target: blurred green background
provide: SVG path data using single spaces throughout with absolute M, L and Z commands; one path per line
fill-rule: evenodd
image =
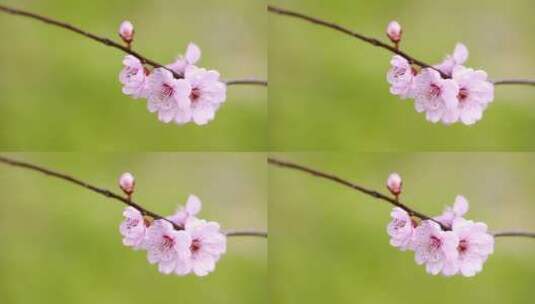
M 293 18 L 269 14 L 269 70 L 270 88 L 269 116 L 270 145 L 277 151 L 314 150 L 393 151 L 512 150 L 535 150 L 535 88 L 525 86 L 500 86 L 496 88 L 496 98 L 485 113 L 482 121 L 471 127 L 458 124 L 453 126 L 434 125 L 426 121 L 424 115 L 417 113 L 410 101 L 404 101 L 390 94 L 386 76 L 392 54 L 334 31 Z M 535 2 L 531 0 L 476 0 L 472 1 L 456 0 L 443 1 L 409 0 L 400 1 L 388 0 L 375 1 L 353 0 L 273 0 L 269 3 L 335 22 L 367 35 L 385 39 L 384 31 L 388 22 L 396 18 L 401 24 L 405 33 L 401 48 L 420 59 L 432 63 L 439 63 L 447 53 L 451 53 L 457 41 L 465 43 L 470 51 L 469 66 L 486 70 L 491 78 L 535 78 L 535 20 L 532 15 L 535 8 Z
M 269 250 L 270 292 L 273 303 L 436 303 L 532 303 L 533 284 L 535 280 L 535 240 L 523 238 L 500 238 L 496 240 L 495 253 L 490 256 L 482 272 L 473 278 L 432 276 L 426 273 L 424 267 L 416 265 L 413 253 L 402 252 L 390 246 L 386 230 L 390 217 L 391 206 L 335 183 L 289 169 L 270 167 L 269 208 L 270 244 Z M 315 153 L 281 153 L 273 156 L 332 173 L 367 187 L 385 192 L 386 177 L 395 170 L 402 176 L 404 184 L 403 200 L 417 210 L 432 215 L 441 213 L 445 205 L 453 203 L 456 195 L 463 194 L 471 202 L 467 218 L 488 223 L 491 230 L 514 229 L 535 230 L 535 206 L 533 202 L 535 173 L 532 169 L 535 158 L 534 154 L 466 153 L 415 153 L 411 154 L 377 153 L 373 154 Z
M 215 272 L 203 278 L 193 276 L 183 277 L 161 275 L 155 266 L 147 262 L 146 253 L 132 250 L 122 245 L 118 228 L 122 218 L 123 205 L 77 186 L 33 172 L 0 164 L 0 240 L 0 303 L 230 303 L 267 303 L 267 240 L 249 237 L 229 237 L 227 254 L 218 262 Z M 136 191 L 134 198 L 149 209 L 161 214 L 171 214 L 179 204 L 184 204 L 189 193 L 197 194 L 203 202 L 201 217 L 220 222 L 223 228 L 254 228 L 265 230 L 267 226 L 267 174 L 264 154 L 250 153 L 229 154 L 221 153 L 163 153 L 141 154 L 85 153 L 67 154 L 34 153 L 30 154 L 5 154 L 10 157 L 35 163 L 70 174 L 98 186 L 117 191 L 117 178 L 123 171 L 130 170 L 136 176 Z
M 267 147 L 267 91 L 264 87 L 241 85 L 229 87 L 227 101 L 218 112 L 215 120 L 205 126 L 164 124 L 158 121 L 156 115 L 148 112 L 145 101 L 132 99 L 122 94 L 118 74 L 122 67 L 123 53 L 67 31 L 25 18 L 0 13 L 0 35 L 4 38 L 0 47 L 0 114 L 0 150 L 21 151 L 162 151 L 176 150 L 259 151 Z M 25 0 L 6 0 L 3 4 L 59 19 L 71 23 L 91 32 L 116 39 L 119 25 L 122 20 L 129 19 L 134 23 L 136 32 L 134 49 L 161 63 L 170 63 L 183 52 L 190 41 L 196 42 L 203 50 L 200 66 L 220 70 L 223 79 L 231 79 L 253 77 L 265 79 L 267 72 L 267 19 L 263 0 L 212 0 L 194 1 L 152 0 L 102 0 L 82 1 L 60 0 L 35 1 Z

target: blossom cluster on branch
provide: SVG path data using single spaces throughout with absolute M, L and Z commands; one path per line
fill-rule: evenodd
M 126 207 L 123 213 L 124 220 L 120 225 L 120 232 L 123 237 L 123 244 L 136 250 L 146 250 L 149 263 L 158 264 L 158 268 L 161 273 L 168 274 L 172 273 L 182 276 L 192 273 L 198 276 L 205 276 L 214 271 L 216 263 L 226 251 L 226 236 L 220 230 L 220 225 L 216 222 L 200 219 L 196 216 L 201 210 L 201 201 L 196 195 L 190 195 L 185 205 L 178 208 L 174 214 L 164 219 L 155 219 L 142 213 L 133 207 Z M 126 173 L 119 178 L 119 186 L 130 199 L 134 189 L 134 180 L 132 174 Z
M 458 274 L 468 277 L 473 276 L 481 271 L 490 254 L 494 252 L 495 237 L 523 237 L 535 239 L 535 233 L 527 231 L 499 231 L 489 232 L 486 224 L 466 219 L 465 215 L 469 208 L 468 201 L 462 196 L 458 195 L 452 207 L 446 207 L 442 214 L 432 217 L 411 208 L 400 201 L 403 185 L 401 177 L 396 173 L 391 173 L 386 182 L 386 187 L 394 197 L 381 192 L 361 185 L 332 174 L 291 162 L 269 157 L 268 164 L 299 171 L 336 183 L 394 206 L 391 214 L 392 220 L 387 226 L 387 232 L 390 237 L 390 244 L 402 251 L 410 250 L 414 252 L 416 263 L 420 265 L 425 264 L 427 272 L 435 275 L 440 274 L 451 276 Z
M 489 79 L 485 71 L 468 68 L 463 65 L 468 57 L 468 50 L 464 44 L 458 43 L 455 48 L 453 54 L 446 56 L 442 62 L 431 67 L 425 67 L 421 69 L 399 54 L 394 55 L 390 63 L 392 67 L 387 74 L 387 80 L 391 86 L 389 91 L 403 99 L 414 99 L 414 105 L 417 112 L 425 112 L 427 120 L 434 123 L 441 122 L 448 125 L 458 122 L 468 125 L 474 124 L 481 119 L 484 111 L 494 98 L 494 85 Z M 401 39 L 401 26 L 394 21 L 387 26 L 387 35 L 398 50 Z
M 488 231 L 487 224 L 465 219 L 464 216 L 470 207 L 465 197 L 458 195 L 452 207 L 446 207 L 442 214 L 431 219 L 422 220 L 418 217 L 412 216 L 405 210 L 399 207 L 394 207 L 391 213 L 392 220 L 387 226 L 387 232 L 390 237 L 390 244 L 402 251 L 409 250 L 415 252 L 415 262 L 420 265 L 425 264 L 427 272 L 434 275 L 441 274 L 448 276 L 459 274 L 466 276 L 473 276 L 481 271 L 488 257 L 494 250 L 494 238 Z M 394 174 L 387 180 L 387 188 L 397 197 L 401 192 L 401 179 L 398 174 Z
M 204 125 L 213 120 L 217 111 L 226 98 L 226 84 L 220 80 L 220 75 L 218 71 L 205 69 L 196 65 L 201 56 L 201 50 L 196 44 L 190 43 L 187 47 L 185 54 L 177 57 L 175 61 L 164 67 L 159 67 L 151 70 L 138 58 L 130 54 L 125 56 L 123 63 L 124 67 L 119 75 L 119 79 L 123 86 L 122 92 L 136 99 L 144 98 L 148 100 L 147 106 L 149 111 L 157 113 L 159 120 L 165 123 L 173 122 L 180 125 L 192 122 L 198 125 Z M 126 21 L 120 25 L 119 35 L 130 49 L 134 37 L 134 28 L 130 22 Z

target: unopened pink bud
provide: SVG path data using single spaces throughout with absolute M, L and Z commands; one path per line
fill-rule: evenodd
M 130 195 L 134 192 L 135 181 L 134 176 L 130 173 L 126 172 L 121 175 L 119 179 L 119 185 L 121 189 L 125 194 Z
M 387 187 L 390 192 L 394 195 L 398 197 L 402 190 L 402 180 L 399 174 L 395 173 L 391 173 L 387 180 Z
M 402 30 L 400 24 L 396 21 L 392 21 L 388 24 L 386 32 L 388 34 L 387 35 L 392 42 L 396 43 L 396 44 L 400 42 L 402 34 Z
M 122 39 L 123 41 L 127 43 L 131 43 L 133 41 L 134 33 L 134 29 L 133 24 L 129 21 L 123 21 L 120 26 L 119 31 L 119 35 Z

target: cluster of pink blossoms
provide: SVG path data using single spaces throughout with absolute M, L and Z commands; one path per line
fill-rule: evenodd
M 219 224 L 215 222 L 210 222 L 196 217 L 201 209 L 201 201 L 194 195 L 190 195 L 185 206 L 180 206 L 174 214 L 164 219 L 155 220 L 142 214 L 139 210 L 132 207 L 125 208 L 123 215 L 125 219 L 120 226 L 120 232 L 123 237 L 123 244 L 136 250 L 143 250 L 147 252 L 148 261 L 152 264 L 157 264 L 160 272 L 166 274 L 174 273 L 181 276 L 193 273 L 198 276 L 205 276 L 214 271 L 216 263 L 226 251 L 226 236 L 220 230 Z M 128 196 L 132 195 L 134 182 L 131 174 L 123 174 L 120 179 L 119 185 Z
M 394 208 L 391 213 L 392 220 L 387 227 L 391 245 L 403 251 L 408 250 L 414 251 L 416 263 L 420 265 L 425 264 L 427 273 L 435 275 L 440 273 L 448 277 L 457 274 L 465 276 L 473 276 L 482 270 L 483 265 L 494 249 L 494 238 L 487 230 L 486 224 L 465 219 L 464 215 L 468 212 L 468 201 L 462 196 L 457 196 L 453 207 L 446 207 L 442 214 L 430 220 L 420 220 L 411 216 L 404 210 L 398 207 Z M 395 174 L 393 179 L 400 180 L 399 175 Z M 387 186 L 390 190 L 390 177 Z
M 119 75 L 119 79 L 123 86 L 123 93 L 135 99 L 144 98 L 148 100 L 148 111 L 157 113 L 159 120 L 166 123 L 174 122 L 181 125 L 192 122 L 198 125 L 204 125 L 214 119 L 216 111 L 226 99 L 226 84 L 220 80 L 220 73 L 214 70 L 206 70 L 195 65 L 201 57 L 201 50 L 196 44 L 190 43 L 187 48 L 185 54 L 180 56 L 172 63 L 166 66 L 149 70 L 139 59 L 132 55 L 127 55 L 123 61 L 124 68 Z M 128 22 L 123 22 L 120 27 L 119 35 L 130 48 L 134 32 L 132 24 Z
M 405 58 L 399 55 L 394 55 L 390 63 L 392 67 L 387 74 L 387 81 L 391 84 L 390 92 L 404 99 L 414 99 L 417 112 L 425 112 L 427 120 L 434 123 L 441 122 L 448 125 L 459 122 L 469 125 L 473 124 L 481 119 L 484 111 L 494 98 L 494 85 L 489 79 L 485 71 L 468 68 L 463 65 L 468 57 L 468 49 L 462 44 L 458 42 L 452 55 L 448 55 L 442 62 L 430 68 L 417 69 Z M 401 28 L 397 22 L 391 22 L 387 29 L 387 36 L 398 46 L 401 39 Z

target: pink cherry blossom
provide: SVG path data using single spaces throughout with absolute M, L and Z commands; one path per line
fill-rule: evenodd
M 456 82 L 450 79 L 443 79 L 437 71 L 429 68 L 427 68 L 422 70 L 420 74 L 415 79 L 415 107 L 418 112 L 425 112 L 427 120 L 434 123 L 441 121 L 446 124 L 450 124 L 457 121 L 459 115 L 457 110 L 458 104 L 457 96 L 460 91 Z
M 130 173 L 129 172 L 125 172 L 120 176 L 119 181 L 119 185 L 122 191 L 127 194 L 130 195 L 134 192 L 135 182 L 134 176 Z
M 192 120 L 198 125 L 203 125 L 214 119 L 215 113 L 226 98 L 226 86 L 223 82 L 219 80 L 220 74 L 214 70 L 208 70 L 194 66 L 190 66 L 186 69 L 185 76 L 185 80 L 189 82 L 191 88 L 189 96 L 189 112 L 185 111 L 177 114 L 175 120 L 179 124 L 183 124 Z
M 160 272 L 166 274 L 172 273 L 181 262 L 190 258 L 190 252 L 189 248 L 191 243 L 191 239 L 189 234 L 183 230 L 179 231 L 175 230 L 172 224 L 164 220 L 155 220 L 147 230 L 146 248 L 148 252 L 148 261 L 152 264 L 158 263 Z
M 141 213 L 136 209 L 132 207 L 126 207 L 123 213 L 124 221 L 120 225 L 120 232 L 123 237 L 123 244 L 126 246 L 132 247 L 135 249 L 140 249 L 144 247 L 144 243 L 146 235 L 147 226 Z
M 387 180 L 387 187 L 392 194 L 396 196 L 397 196 L 401 193 L 402 189 L 402 180 L 399 174 L 395 173 L 391 173 L 393 174 L 390 174 Z
M 482 270 L 483 265 L 486 261 L 489 255 L 493 253 L 494 249 L 494 237 L 487 232 L 487 225 L 483 223 L 476 223 L 458 217 L 453 223 L 453 232 L 457 234 L 459 241 L 457 246 L 458 256 L 455 264 L 461 274 L 468 277 L 473 276 Z
M 179 275 L 185 275 L 192 272 L 198 276 L 205 276 L 215 270 L 215 263 L 219 260 L 221 255 L 225 253 L 226 249 L 226 237 L 220 230 L 219 224 L 212 222 L 207 222 L 203 220 L 191 219 L 186 224 L 185 230 L 190 236 L 189 250 L 190 250 L 189 258 L 181 259 L 174 272 Z
M 446 207 L 441 215 L 436 217 L 434 219 L 448 227 L 451 227 L 455 219 L 463 217 L 467 213 L 469 209 L 469 204 L 467 200 L 464 196 L 458 195 L 455 200 L 453 207 Z
M 122 39 L 124 41 L 128 43 L 131 43 L 133 40 L 134 32 L 134 28 L 133 24 L 129 21 L 125 20 L 127 21 L 123 21 L 120 25 L 119 31 L 119 35 Z
M 394 207 L 391 213 L 392 220 L 387 227 L 387 231 L 390 237 L 391 237 L 390 242 L 391 245 L 398 248 L 403 251 L 411 248 L 415 227 L 416 229 L 416 223 L 414 222 L 406 211 L 398 207 Z
M 199 47 L 194 43 L 189 43 L 186 50 L 185 54 L 178 57 L 175 62 L 166 66 L 178 74 L 184 76 L 187 68 L 197 63 L 201 56 L 201 51 Z
M 119 75 L 119 79 L 123 86 L 122 92 L 136 99 L 139 98 L 143 98 L 147 97 L 148 91 L 147 71 L 142 64 L 139 59 L 131 55 L 126 55 L 123 61 L 124 68 Z
M 157 68 L 150 72 L 144 66 L 139 59 L 131 55 L 126 56 L 123 62 L 124 67 L 119 76 L 120 81 L 123 85 L 123 92 L 135 98 L 147 98 L 149 111 L 158 113 L 159 120 L 166 123 L 173 121 L 178 124 L 193 122 L 198 125 L 204 125 L 215 118 L 215 114 L 221 105 L 226 99 L 226 84 L 220 80 L 220 74 L 214 70 L 208 70 L 195 66 L 201 56 L 201 50 L 196 44 L 190 43 L 187 47 L 185 54 L 177 58 L 175 62 L 164 67 Z M 126 34 L 134 28 L 128 23 L 124 23 L 120 29 Z
M 492 83 L 487 80 L 487 73 L 481 70 L 476 70 L 470 69 L 463 66 L 458 66 L 453 69 L 452 79 L 456 81 L 459 87 L 458 98 L 459 104 L 458 102 L 459 117 L 460 121 L 467 125 L 473 124 L 482 118 L 482 114 L 488 105 L 494 98 L 494 87 Z
M 402 30 L 400 24 L 396 21 L 392 21 L 388 24 L 386 32 L 388 34 L 387 35 L 392 42 L 397 43 L 401 40 Z
M 148 108 L 150 112 L 158 112 L 158 117 L 160 121 L 167 123 L 173 121 L 177 115 L 181 115 L 182 111 L 187 110 L 187 106 L 189 105 L 189 96 L 191 92 L 191 88 L 188 82 L 183 79 L 175 79 L 173 75 L 170 71 L 163 68 L 158 68 L 153 71 L 149 78 L 149 83 Z
M 168 218 L 170 220 L 180 227 L 185 227 L 187 221 L 195 217 L 201 210 L 201 202 L 198 197 L 194 195 L 190 195 L 185 205 L 180 207 L 179 208 L 176 213 Z
M 427 220 L 421 223 L 415 230 L 414 233 L 413 248 L 415 252 L 415 262 L 420 265 L 425 264 L 427 272 L 434 275 L 442 272 L 445 275 L 453 275 L 457 271 L 456 267 L 452 265 L 452 261 L 455 261 L 458 257 L 457 246 L 459 242 L 456 234 L 450 231 L 443 231 L 437 223 Z
M 404 99 L 408 98 L 413 97 L 414 93 L 414 79 L 416 75 L 416 71 L 412 67 L 406 59 L 399 55 L 395 55 L 390 62 L 392 67 L 387 74 L 387 81 L 391 84 L 390 91 L 393 95 L 397 95 Z
M 447 75 L 451 76 L 454 69 L 457 66 L 464 64 L 468 58 L 469 53 L 465 45 L 461 43 L 457 43 L 457 44 L 452 55 L 447 55 L 445 59 L 439 64 L 434 67 Z

